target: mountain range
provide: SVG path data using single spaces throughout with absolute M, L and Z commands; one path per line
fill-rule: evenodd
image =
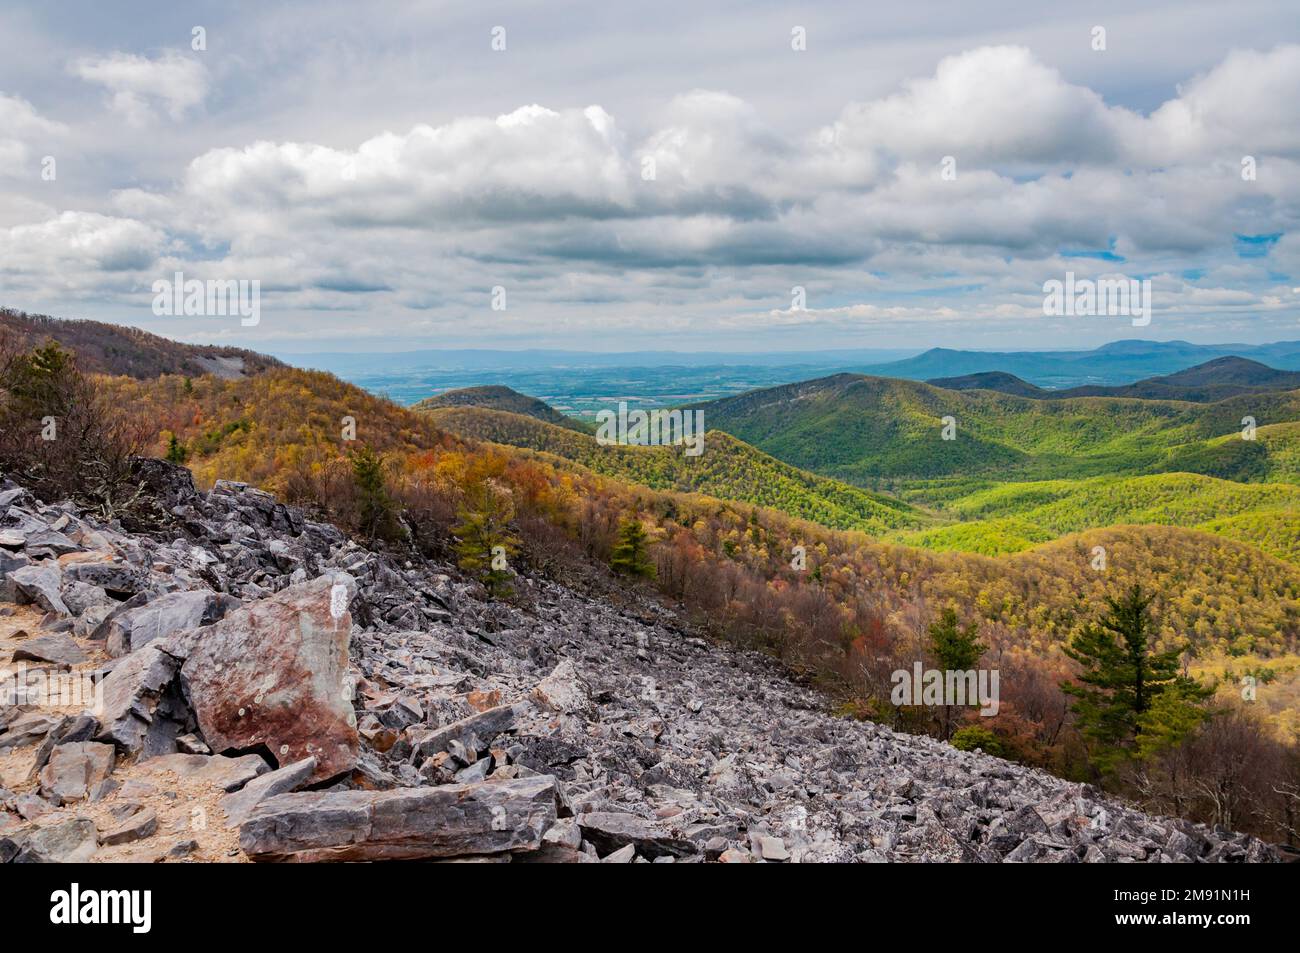
M 1240 344 L 1201 345 L 1180 341 L 1119 340 L 1088 351 L 1050 351 L 990 352 L 935 348 L 903 360 L 857 367 L 858 372 L 879 376 L 918 380 L 959 377 L 990 372 L 1009 373 L 1040 387 L 1058 388 L 1091 385 L 1120 385 L 1155 376 L 1166 375 L 1222 357 L 1238 356 L 1284 370 L 1300 370 L 1300 340 L 1258 345 Z
M 1300 388 L 1300 371 L 1277 370 L 1259 362 L 1235 356 L 1220 357 L 1172 374 L 1150 378 L 1127 385 L 1109 386 L 1092 385 L 1060 389 L 1043 389 L 1004 371 L 985 372 L 950 378 L 936 378 L 926 382 L 935 386 L 958 390 L 987 389 L 1020 396 L 1044 399 L 1095 396 L 1211 402 L 1246 393 Z

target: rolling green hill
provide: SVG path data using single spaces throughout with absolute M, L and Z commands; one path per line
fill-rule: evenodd
M 1204 530 L 1252 544 L 1278 558 L 1295 559 L 1300 553 L 1295 530 L 1300 523 L 1300 486 L 1281 484 L 1243 484 L 1189 473 L 1173 473 L 1130 478 L 1116 477 L 1004 484 L 947 502 L 946 511 L 964 522 L 894 536 L 901 542 L 933 549 L 978 552 L 990 555 L 1020 551 L 1066 534 L 1112 525 L 1165 525 Z
M 599 444 L 592 436 L 564 429 L 528 416 L 483 408 L 447 407 L 422 410 L 436 427 L 466 437 L 547 453 L 577 463 L 596 473 L 656 489 L 696 493 L 778 509 L 790 515 L 837 529 L 856 529 L 878 536 L 892 530 L 923 527 L 934 519 L 909 504 L 810 473 L 781 462 L 724 433 L 712 431 L 705 434 L 705 453 L 691 458 L 675 447 L 609 446 Z
M 983 390 L 953 391 L 918 382 L 843 374 L 808 382 L 767 389 L 694 406 L 704 410 L 706 425 L 729 433 L 793 465 L 865 487 L 910 490 L 927 481 L 965 484 L 973 480 L 1021 481 L 1082 478 L 1224 467 L 1224 460 L 1243 454 L 1258 474 L 1271 472 L 1255 458 L 1270 449 L 1211 448 L 1209 441 L 1241 440 L 1242 419 L 1252 416 L 1261 428 L 1300 421 L 1300 392 L 1290 391 L 1245 394 L 1208 404 L 1126 398 L 1082 397 L 1047 401 Z M 944 416 L 955 421 L 955 440 L 943 440 Z M 915 499 L 940 501 L 921 492 Z M 1201 452 L 1210 455 L 1198 464 Z
M 917 382 L 844 374 L 819 380 L 753 392 L 699 406 L 708 425 L 726 431 L 795 466 L 863 487 L 882 489 L 938 515 L 942 521 L 924 528 L 893 532 L 889 538 L 913 546 L 996 555 L 1021 552 L 1065 535 L 1113 525 L 1161 525 L 1203 530 L 1249 544 L 1281 559 L 1300 560 L 1300 391 L 1248 392 L 1210 403 L 1118 397 L 1073 397 L 1049 400 L 981 389 L 955 390 Z M 1192 385 L 1215 387 L 1211 368 L 1184 379 Z M 1216 364 L 1228 379 L 1251 370 L 1230 360 Z M 1251 440 L 1243 435 L 1243 419 L 1250 417 L 1258 423 Z M 955 440 L 943 440 L 944 417 L 955 423 Z

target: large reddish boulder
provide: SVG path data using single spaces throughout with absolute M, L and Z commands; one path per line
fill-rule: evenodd
M 238 610 L 199 631 L 180 673 L 203 737 L 213 751 L 244 750 L 263 744 L 281 766 L 314 757 L 313 783 L 351 770 L 356 764 L 359 742 L 347 673 L 351 618 L 347 608 L 356 590 L 352 577 L 336 572 L 290 588 Z

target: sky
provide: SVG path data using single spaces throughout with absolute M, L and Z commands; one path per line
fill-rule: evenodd
M 655 3 L 223 2 L 5 2 L 0 25 L 0 307 L 135 325 L 177 339 L 287 353 L 469 347 L 758 351 L 848 348 L 1074 349 L 1121 338 L 1259 343 L 1300 338 L 1300 21 L 1293 0 L 1126 2 Z M 1066 277 L 1149 280 L 1151 321 L 1138 327 L 1125 315 L 1044 315 L 1044 283 Z M 158 315 L 155 282 L 184 279 L 259 282 L 256 326 L 229 314 Z

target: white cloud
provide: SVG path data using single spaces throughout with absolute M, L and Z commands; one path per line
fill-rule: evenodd
M 176 268 L 261 280 L 271 316 L 277 306 L 293 320 L 268 320 L 261 334 L 301 335 L 303 322 L 347 320 L 386 332 L 544 333 L 558 324 L 576 335 L 611 327 L 737 330 L 744 327 L 850 329 L 1016 321 L 1041 309 L 1041 281 L 1070 267 L 1174 276 L 1199 271 L 1201 279 L 1170 278 L 1168 314 L 1248 309 L 1282 313 L 1296 302 L 1276 296 L 1277 272 L 1300 270 L 1289 234 L 1265 258 L 1239 259 L 1233 236 L 1294 232 L 1300 219 L 1300 46 L 1233 54 L 1191 79 L 1149 115 L 1111 104 L 1020 46 L 989 46 L 941 57 L 928 75 L 898 83 L 894 91 L 807 119 L 798 133 L 771 125 L 760 107 L 729 91 L 698 89 L 666 98 L 651 120 L 602 108 L 525 105 L 498 115 L 465 116 L 352 138 L 320 125 L 320 137 L 247 137 L 201 151 L 173 176 L 114 190 L 98 214 L 76 207 L 0 231 L 12 288 L 90 287 L 106 273 L 138 280 Z M 110 89 L 115 110 L 140 123 L 159 110 L 181 119 L 204 101 L 210 77 L 196 60 L 172 52 L 151 60 L 120 54 L 78 61 L 77 74 Z M 791 284 L 805 284 L 825 306 L 805 313 L 786 313 Z M 486 313 L 487 290 L 500 283 L 511 291 L 509 314 Z M 1259 163 L 1259 181 L 1242 182 L 1238 161 L 1246 141 Z M 940 159 L 956 158 L 956 180 L 940 176 Z M 124 279 L 109 286 L 136 302 Z
M 172 120 L 180 120 L 191 110 L 203 102 L 208 90 L 208 71 L 198 59 L 173 51 L 167 51 L 155 59 L 117 51 L 108 56 L 82 58 L 72 64 L 72 72 L 82 79 L 105 87 L 111 94 L 110 107 L 134 126 L 143 126 L 153 119 L 160 106 Z
M 0 93 L 0 176 L 27 176 L 35 179 L 40 175 L 38 147 L 48 148 L 65 135 L 67 129 L 62 124 L 41 116 L 31 104 L 22 98 Z
M 0 229 L 0 271 L 29 278 L 39 278 L 66 285 L 85 279 L 96 280 L 94 273 L 140 271 L 150 267 L 165 245 L 165 237 L 160 229 L 138 221 L 85 212 L 67 211 L 41 222 L 20 224 Z

